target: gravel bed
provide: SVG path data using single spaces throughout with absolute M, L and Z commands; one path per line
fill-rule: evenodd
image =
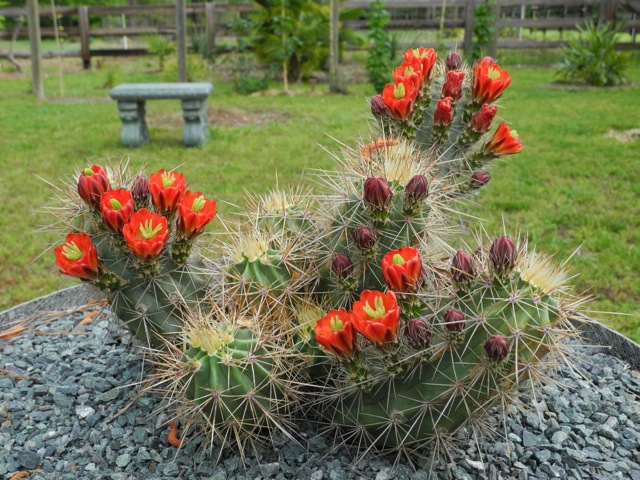
M 73 335 L 57 333 L 46 335 L 24 334 L 10 341 L 0 341 L 0 366 L 26 379 L 20 380 L 0 372 L 0 478 L 8 478 L 16 472 L 29 470 L 29 479 L 208 479 L 212 480 L 301 479 L 321 480 L 366 479 L 384 480 L 399 479 L 421 480 L 431 478 L 476 479 L 599 479 L 628 478 L 640 480 L 640 374 L 612 356 L 591 348 L 587 356 L 589 364 L 580 361 L 575 365 L 582 376 L 577 376 L 565 368 L 559 370 L 558 381 L 566 387 L 563 393 L 553 386 L 546 387 L 538 398 L 538 412 L 522 413 L 507 422 L 506 435 L 488 443 L 483 455 L 479 456 L 470 442 L 453 459 L 434 465 L 419 462 L 417 471 L 406 464 L 393 465 L 393 459 L 369 458 L 352 468 L 350 455 L 344 448 L 332 449 L 330 441 L 315 432 L 311 425 L 302 426 L 300 435 L 307 440 L 300 445 L 282 441 L 276 450 L 268 449 L 244 461 L 227 451 L 218 464 L 198 451 L 203 438 L 196 437 L 179 451 L 167 443 L 166 416 L 150 414 L 161 405 L 161 398 L 144 396 L 123 414 L 116 415 L 131 403 L 138 389 L 130 384 L 140 381 L 141 355 L 132 352 L 129 336 L 112 323 L 106 315 L 100 315 L 91 324 L 76 329 Z M 51 332 L 70 331 L 85 316 L 85 312 L 65 316 L 40 328 Z

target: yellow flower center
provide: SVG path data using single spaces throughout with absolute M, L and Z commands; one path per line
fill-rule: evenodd
M 392 261 L 393 265 L 402 265 L 406 263 L 405 259 L 399 254 L 395 254 L 393 257 Z
M 487 76 L 491 79 L 494 80 L 496 80 L 500 78 L 500 70 L 494 67 L 490 67 L 487 72 Z
M 167 188 L 168 187 L 172 186 L 175 181 L 175 179 L 173 175 L 169 172 L 164 172 L 161 178 L 163 187 Z
M 513 139 L 514 138 L 518 139 L 519 137 L 519 136 L 516 130 L 510 130 L 510 135 Z
M 145 239 L 151 239 L 155 237 L 162 229 L 162 224 L 158 224 L 155 228 L 154 226 L 153 228 L 152 219 L 149 219 L 144 222 L 145 223 L 140 225 L 140 232 Z
M 205 199 L 203 195 L 202 195 L 194 199 L 194 200 L 192 204 L 192 211 L 196 213 L 200 212 L 201 211 L 205 204 Z
M 394 88 L 394 97 L 397 99 L 402 99 L 404 98 L 406 93 L 405 89 L 404 84 L 400 83 L 401 84 L 397 84 Z
M 117 199 L 113 198 L 112 197 L 109 201 L 110 205 L 113 210 L 118 210 L 122 209 L 122 205 Z
M 68 259 L 72 261 L 77 261 L 82 257 L 83 253 L 77 245 L 73 242 L 66 243 L 63 247 L 62 252 L 64 256 Z
M 340 318 L 336 316 L 335 316 L 330 319 L 330 327 L 332 332 L 338 332 L 342 329 L 344 325 Z
M 374 309 L 370 306 L 369 302 L 366 302 L 364 308 L 363 306 L 363 311 L 370 317 L 374 319 L 382 318 L 386 313 L 384 305 L 384 301 L 382 297 L 376 297 L 374 301 Z
M 94 171 L 90 168 L 86 168 L 84 169 L 84 173 L 86 176 L 90 176 L 94 174 Z
M 405 67 L 404 71 L 404 75 L 407 76 L 408 76 L 414 73 L 414 68 L 410 66 L 406 67 Z

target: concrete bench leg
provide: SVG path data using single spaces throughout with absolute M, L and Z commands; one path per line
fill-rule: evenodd
M 196 99 L 182 100 L 181 103 L 183 111 L 184 123 L 184 145 L 190 147 L 203 145 L 209 137 L 208 114 L 208 103 L 206 98 L 204 99 Z
M 121 133 L 121 142 L 124 146 L 131 147 L 137 147 L 149 143 L 149 139 L 148 130 L 145 118 L 145 101 L 118 101 L 119 116 L 122 122 Z

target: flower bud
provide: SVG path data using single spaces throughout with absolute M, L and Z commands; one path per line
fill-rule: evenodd
M 462 251 L 458 251 L 454 256 L 451 263 L 451 271 L 453 279 L 456 283 L 462 283 L 470 281 L 476 275 L 474 262 L 471 256 Z
M 457 70 L 460 69 L 462 62 L 460 55 L 456 51 L 452 51 L 446 56 L 445 63 L 447 71 Z
M 364 200 L 372 210 L 386 211 L 393 196 L 391 189 L 386 179 L 378 176 L 372 176 L 367 179 L 364 185 Z
M 487 357 L 491 360 L 498 362 L 504 360 L 508 356 L 510 348 L 510 344 L 508 339 L 501 335 L 496 335 L 491 337 L 485 342 L 484 347 Z
M 447 98 L 437 100 L 436 108 L 434 112 L 434 119 L 433 121 L 434 125 L 443 127 L 451 124 L 454 118 L 452 106 L 452 97 L 445 97 Z
M 492 123 L 497 111 L 497 106 L 492 106 L 485 103 L 479 112 L 475 114 L 471 121 L 470 126 L 473 131 L 477 133 L 485 133 L 489 131 Z
M 492 244 L 490 248 L 489 255 L 490 258 L 495 270 L 500 273 L 512 270 L 515 266 L 517 255 L 516 247 L 512 239 L 507 236 L 499 236 Z
M 362 226 L 356 228 L 353 232 L 353 240 L 357 247 L 362 250 L 370 250 L 374 248 L 377 240 L 375 233 L 368 227 Z
M 419 318 L 410 320 L 407 323 L 404 330 L 404 334 L 411 346 L 416 349 L 422 349 L 428 347 L 431 342 L 431 334 L 432 336 L 431 328 L 425 320 Z
M 491 57 L 489 56 L 485 56 L 478 60 L 479 61 L 475 64 L 478 65 L 485 65 L 490 66 L 495 64 L 495 60 Z
M 344 279 L 350 275 L 353 271 L 353 263 L 349 257 L 346 254 L 340 253 L 333 258 L 331 266 L 332 271 L 338 279 Z
M 149 188 L 149 183 L 148 178 L 144 175 L 139 175 L 135 180 L 132 189 L 132 194 L 136 209 L 144 208 L 148 205 L 149 195 L 150 195 Z
M 452 309 L 445 312 L 444 317 L 444 325 L 447 330 L 453 333 L 461 333 L 464 329 L 465 324 L 466 320 L 464 313 L 456 309 Z
M 478 171 L 473 174 L 471 178 L 471 187 L 475 189 L 481 188 L 487 184 L 490 181 L 491 177 L 490 173 L 483 171 Z
M 446 76 L 446 80 L 443 86 L 442 91 L 442 97 L 451 97 L 454 103 L 461 98 L 462 94 L 462 84 L 465 74 L 464 70 L 455 70 L 447 72 Z
M 371 97 L 370 103 L 371 113 L 376 117 L 381 117 L 387 113 L 387 107 L 381 95 L 375 95 Z
M 411 178 L 405 187 L 405 201 L 412 204 L 417 204 L 421 202 L 426 199 L 429 193 L 429 184 L 427 179 L 425 175 L 419 174 Z

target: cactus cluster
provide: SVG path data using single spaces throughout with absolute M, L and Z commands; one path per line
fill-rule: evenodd
M 490 180 L 489 166 L 494 159 L 519 152 L 523 147 L 515 131 L 503 121 L 490 133 L 498 108 L 495 104 L 511 81 L 507 72 L 487 56 L 468 69 L 455 51 L 440 61 L 432 49 L 407 50 L 391 84 L 371 99 L 375 140 L 337 154 L 337 169 L 317 173 L 324 195 L 298 188 L 286 193 L 278 190 L 248 198 L 249 211 L 236 221 L 225 222 L 230 239 L 204 260 L 193 243 L 215 214 L 215 204 L 200 193 L 187 191 L 181 174 L 163 171 L 129 180 L 119 169 L 109 173 L 97 165 L 80 173 L 78 188 L 82 203 L 72 203 L 72 232 L 55 251 L 62 272 L 87 280 L 106 292 L 115 313 L 145 346 L 154 347 L 154 369 L 148 389 L 165 391 L 189 424 L 201 424 L 210 440 L 243 450 L 262 437 L 271 438 L 276 430 L 289 434 L 299 412 L 313 414 L 324 428 L 338 431 L 335 437 L 366 452 L 408 453 L 431 444 L 438 450 L 459 432 L 482 433 L 488 408 L 508 406 L 526 379 L 532 387 L 546 381 L 546 372 L 565 356 L 563 338 L 576 334 L 571 322 L 581 301 L 571 296 L 563 270 L 519 239 L 482 237 L 474 250 L 460 246 L 457 234 L 463 232 L 460 205 Z

